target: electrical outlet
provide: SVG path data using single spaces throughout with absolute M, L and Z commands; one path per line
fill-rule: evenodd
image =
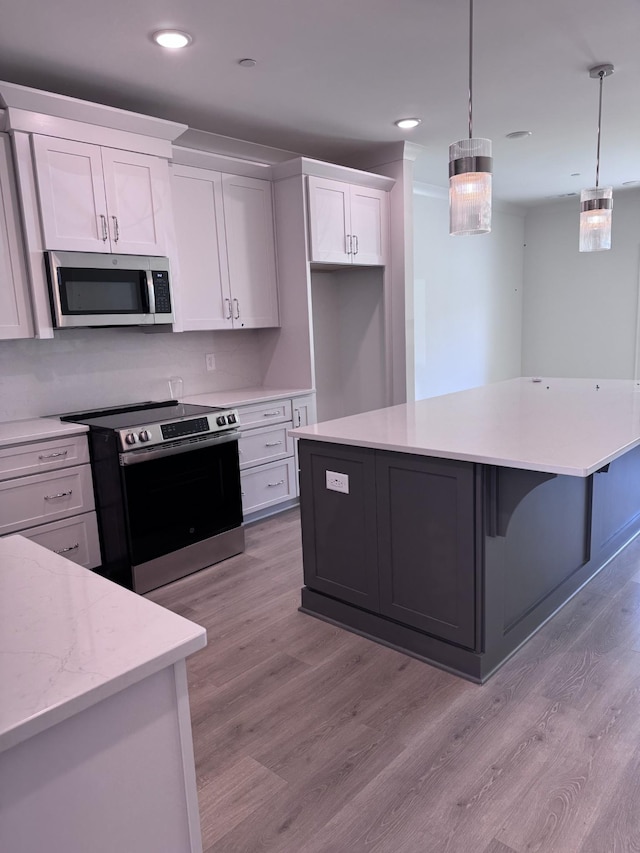
M 215 355 L 211 353 L 205 355 L 206 365 L 206 371 L 216 371 L 216 366 Z
M 335 491 L 346 494 L 349 494 L 349 476 L 345 474 L 326 470 L 326 488 L 329 490 Z

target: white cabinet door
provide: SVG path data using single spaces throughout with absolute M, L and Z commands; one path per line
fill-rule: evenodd
M 342 182 L 309 176 L 308 181 L 310 237 L 310 261 L 315 262 L 340 263 L 351 263 L 349 203 L 349 185 Z
M 224 174 L 222 178 L 226 241 L 234 328 L 249 328 L 272 327 L 279 325 L 272 198 L 271 182 L 263 180 Z
M 302 397 L 292 399 L 293 413 L 293 428 L 310 425 L 316 423 L 316 410 L 315 395 L 309 395 Z
M 388 226 L 387 192 L 337 181 L 309 176 L 308 181 L 310 245 L 310 258 L 312 262 L 365 265 L 385 265 L 386 230 Z
M 183 331 L 233 328 L 223 215 L 222 192 L 222 177 L 220 173 L 186 166 L 173 165 L 171 178 L 176 238 L 178 250 L 178 268 L 174 291 L 178 300 L 180 321 Z
M 0 134 L 0 339 L 33 338 L 33 331 L 28 290 L 28 283 L 22 246 L 18 203 L 11 163 L 9 139 L 5 134 Z
M 48 249 L 106 252 L 110 251 L 107 211 L 100 146 L 44 136 L 34 136 L 32 140 L 36 174 L 37 178 L 44 246 Z
M 149 255 L 166 255 L 166 236 L 165 219 L 169 214 L 169 177 L 168 162 L 158 157 L 102 147 L 102 162 L 109 220 L 109 230 L 111 241 L 111 251 L 126 254 Z
M 388 194 L 384 191 L 354 185 L 350 186 L 350 201 L 352 244 L 352 263 L 363 265 L 383 265 L 385 261 L 386 229 L 388 220 L 387 213 Z

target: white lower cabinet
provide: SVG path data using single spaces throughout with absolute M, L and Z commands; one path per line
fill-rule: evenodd
M 255 520 L 274 511 L 282 504 L 292 505 L 299 494 L 297 471 L 297 443 L 288 433 L 293 427 L 315 422 L 315 398 L 313 394 L 305 397 L 277 399 L 239 406 L 240 428 L 239 451 L 244 521 Z
M 95 568 L 101 563 L 98 531 L 96 513 L 92 511 L 79 515 L 31 528 L 20 533 L 25 537 L 58 554 L 62 555 L 76 563 L 88 568 Z
M 95 568 L 101 564 L 100 549 L 92 478 L 86 436 L 68 437 L 14 445 L 0 450 L 0 536 L 18 533 L 71 560 L 88 568 Z

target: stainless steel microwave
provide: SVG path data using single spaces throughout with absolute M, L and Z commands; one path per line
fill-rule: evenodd
M 56 328 L 167 324 L 174 320 L 169 277 L 169 258 L 74 252 L 58 252 L 48 251 L 45 255 L 53 322 Z

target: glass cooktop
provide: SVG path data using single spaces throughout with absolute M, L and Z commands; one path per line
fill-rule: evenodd
M 69 413 L 59 416 L 61 421 L 85 424 L 90 426 L 116 430 L 131 427 L 174 421 L 184 418 L 213 413 L 221 409 L 193 404 L 180 403 L 176 400 L 161 401 L 148 401 L 137 404 L 86 411 Z

